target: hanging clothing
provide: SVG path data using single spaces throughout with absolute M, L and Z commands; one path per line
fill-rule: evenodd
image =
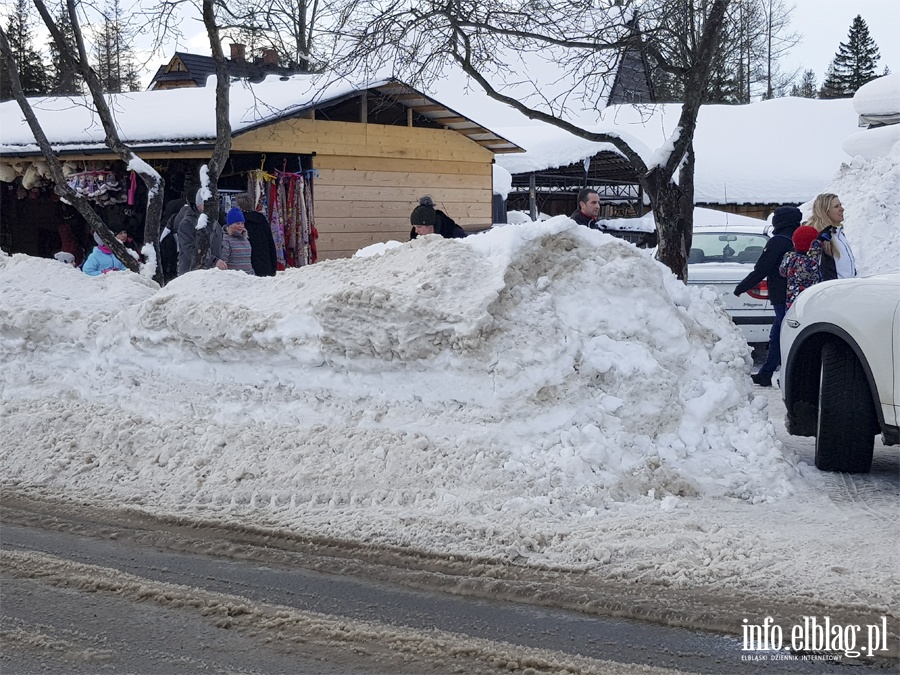
M 256 209 L 268 217 L 276 254 L 276 265 L 278 270 L 310 264 L 317 261 L 316 240 L 318 236 L 313 213 L 312 172 L 304 174 L 276 170 L 274 175 L 261 171 L 252 171 L 248 177 L 248 193 L 257 200 Z

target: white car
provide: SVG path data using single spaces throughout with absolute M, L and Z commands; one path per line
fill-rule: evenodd
M 765 279 L 760 285 L 737 297 L 733 293 L 735 287 L 750 273 L 768 241 L 768 226 L 765 221 L 742 217 L 731 216 L 740 224 L 695 227 L 688 259 L 688 285 L 711 285 L 717 293 L 724 307 L 751 346 L 760 347 L 767 345 L 775 314 L 769 299 Z
M 816 437 L 815 465 L 823 471 L 866 472 L 871 468 L 875 434 L 881 433 L 885 445 L 900 444 L 900 280 L 900 272 L 863 278 L 845 279 L 822 282 L 803 291 L 788 311 L 781 328 L 781 350 L 783 361 L 780 384 L 786 408 L 786 428 L 791 435 Z

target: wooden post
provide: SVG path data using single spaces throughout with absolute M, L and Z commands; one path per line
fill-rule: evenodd
M 537 221 L 536 187 L 535 173 L 533 171 L 529 177 L 529 198 L 530 216 L 533 221 Z

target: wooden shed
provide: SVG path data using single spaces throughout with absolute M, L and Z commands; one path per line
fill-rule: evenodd
M 234 82 L 231 91 L 232 153 L 218 185 L 221 190 L 243 190 L 252 170 L 303 172 L 310 180 L 314 196 L 314 216 L 318 234 L 318 259 L 345 257 L 370 244 L 409 237 L 409 215 L 421 195 L 430 193 L 438 206 L 469 231 L 488 228 L 492 221 L 492 164 L 496 153 L 522 152 L 520 147 L 432 97 L 394 79 L 354 85 L 345 81 L 326 82 L 323 76 L 300 75 L 287 78 L 270 77 L 261 83 Z M 170 184 L 177 184 L 176 174 L 191 173 L 209 158 L 214 139 L 214 87 L 131 93 L 111 96 L 122 137 L 144 160 L 159 170 Z M 0 104 L 0 162 L 3 181 L 2 244 L 5 251 L 52 256 L 52 242 L 42 245 L 29 229 L 55 230 L 60 216 L 54 212 L 52 185 L 40 176 L 41 155 L 15 101 Z M 105 164 L 125 182 L 127 170 L 105 146 L 103 133 L 89 105 L 74 105 L 70 99 L 39 99 L 34 110 L 60 158 L 71 166 L 95 167 Z M 37 180 L 23 189 L 22 182 L 30 168 Z M 142 204 L 131 209 L 131 218 L 142 218 Z

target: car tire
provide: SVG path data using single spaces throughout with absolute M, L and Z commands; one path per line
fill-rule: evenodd
M 816 428 L 815 466 L 821 470 L 854 473 L 869 472 L 872 464 L 875 433 L 873 422 L 877 417 L 866 375 L 856 355 L 845 343 L 827 342 L 822 349 L 819 395 L 818 418 Z

